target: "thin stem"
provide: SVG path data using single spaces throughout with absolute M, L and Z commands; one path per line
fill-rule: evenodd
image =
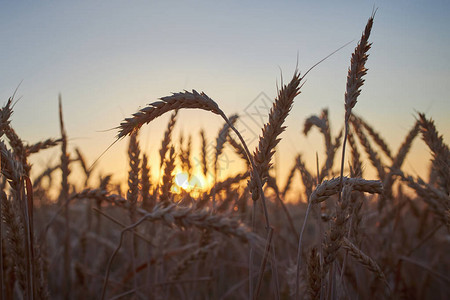
M 273 233 L 273 229 L 274 228 L 270 227 L 268 233 L 264 255 L 261 265 L 257 284 L 253 299 L 258 299 L 258 297 L 260 290 L 263 277 L 263 276 L 267 262 L 271 246 Z
M 262 184 L 261 179 L 254 162 L 251 154 L 243 138 L 239 132 L 233 125 L 222 111 L 220 109 L 220 114 L 229 125 L 231 129 L 235 132 L 242 144 L 247 155 L 247 160 L 251 163 L 253 172 L 259 189 L 263 206 L 264 214 L 265 216 L 266 230 L 269 231 L 270 225 L 267 208 L 266 205 L 266 199 L 262 188 Z
M 346 142 L 347 140 L 349 127 L 348 122 L 348 120 L 346 120 L 345 123 L 345 132 L 342 149 L 341 167 L 340 174 L 340 178 L 338 191 L 338 200 L 340 203 L 341 199 L 341 197 L 343 178 L 344 163 L 345 155 Z
M 299 287 L 300 273 L 301 257 L 302 241 L 303 235 L 306 225 L 307 220 L 310 210 L 312 202 L 310 201 L 309 201 L 305 216 L 300 235 L 298 249 L 297 257 L 296 276 L 296 284 L 295 295 L 295 299 L 299 299 Z

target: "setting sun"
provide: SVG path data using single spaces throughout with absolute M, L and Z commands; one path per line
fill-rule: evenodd
M 211 187 L 212 183 L 207 180 L 204 175 L 200 173 L 196 173 L 195 175 L 190 175 L 186 172 L 180 170 L 175 173 L 174 178 L 173 184 L 171 190 L 174 194 L 175 193 L 179 194 L 183 190 L 189 193 L 198 193 L 207 191 Z

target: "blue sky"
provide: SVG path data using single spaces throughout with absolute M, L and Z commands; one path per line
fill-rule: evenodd
M 16 130 L 26 141 L 33 142 L 58 135 L 57 94 L 62 93 L 66 125 L 72 146 L 79 146 L 91 162 L 114 140 L 115 131 L 103 131 L 118 126 L 121 121 L 141 107 L 173 92 L 194 89 L 207 92 L 227 114 L 239 113 L 246 122 L 245 108 L 262 92 L 273 99 L 282 74 L 285 81 L 290 79 L 298 61 L 299 71 L 304 71 L 316 62 L 347 42 L 354 41 L 320 65 L 310 73 L 287 121 L 288 128 L 280 145 L 280 152 L 293 153 L 282 157 L 279 162 L 282 169 L 289 168 L 296 152 L 301 152 L 311 160 L 316 152 L 323 153 L 321 136 L 316 132 L 306 138 L 301 135 L 304 119 L 312 114 L 319 114 L 322 108 L 328 107 L 334 132 L 341 128 L 343 117 L 343 97 L 350 56 L 374 6 L 378 8 L 371 38 L 373 44 L 368 63 L 369 72 L 355 111 L 365 118 L 388 140 L 395 152 L 414 120 L 417 110 L 434 118 L 447 143 L 450 135 L 450 100 L 450 66 L 449 1 L 222 1 L 135 1 L 131 2 L 121 1 L 0 1 L 0 36 L 2 43 L 0 54 L 0 95 L 4 103 L 22 81 L 16 95 L 21 99 L 16 105 L 12 123 Z M 187 111 L 181 113 L 175 133 L 193 134 L 196 141 L 199 127 L 206 128 L 210 140 L 214 138 L 222 123 L 220 119 L 205 112 Z M 99 163 L 102 168 L 125 178 L 127 167 L 125 156 L 126 140 L 109 150 Z M 145 151 L 156 154 L 168 116 L 164 116 L 142 130 L 141 139 Z M 415 142 L 415 154 L 408 163 L 412 173 L 422 171 L 428 160 L 422 157 L 428 152 L 421 142 Z M 40 166 L 56 161 L 54 152 L 36 158 L 35 165 Z

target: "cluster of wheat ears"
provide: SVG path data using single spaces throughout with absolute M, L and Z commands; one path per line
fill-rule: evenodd
M 256 148 L 251 152 L 236 127 L 237 116 L 228 117 L 210 97 L 197 91 L 176 93 L 145 107 L 119 124 L 117 140 L 129 138 L 129 163 L 128 188 L 125 194 L 114 184 L 110 175 L 101 177 L 97 187 L 92 185 L 92 172 L 79 149 L 69 153 L 60 100 L 60 119 L 61 137 L 30 145 L 23 142 L 10 125 L 14 99 L 10 98 L 0 111 L 1 160 L 0 267 L 1 299 L 89 299 L 93 298 L 124 299 L 363 299 L 401 298 L 410 299 L 450 299 L 449 235 L 450 231 L 450 152 L 431 120 L 421 113 L 395 155 L 381 137 L 364 119 L 352 113 L 363 85 L 373 19 L 372 15 L 352 55 L 346 85 L 344 129 L 332 138 L 327 110 L 305 120 L 304 135 L 316 127 L 325 139 L 326 162 L 314 171 L 307 170 L 300 154 L 293 158 L 293 165 L 283 186 L 271 175 L 272 159 L 281 134 L 285 129 L 284 123 L 301 88 L 305 77 L 295 72 L 291 81 L 279 90 Z M 217 176 L 217 165 L 225 144 L 229 144 L 246 164 L 248 171 L 215 183 L 209 190 L 195 194 L 184 191 L 176 194 L 172 188 L 178 158 L 184 170 L 191 172 L 193 167 L 190 141 L 186 148 L 174 146 L 172 136 L 178 110 L 184 108 L 207 110 L 224 119 L 224 125 L 218 134 L 213 162 L 208 162 L 206 151 L 206 134 L 202 131 L 201 167 L 204 174 L 211 172 Z M 148 156 L 140 150 L 138 133 L 141 127 L 171 110 L 172 114 L 161 145 L 159 165 L 150 166 L 161 171 L 161 180 L 151 180 Z M 402 171 L 402 166 L 414 140 L 420 134 L 432 153 L 429 179 L 409 176 Z M 57 146 L 62 148 L 60 162 L 31 180 L 28 158 L 41 150 Z M 286 196 L 296 179 L 298 173 L 304 188 L 299 197 L 308 200 L 286 204 Z M 67 179 L 74 167 L 84 171 L 84 188 L 80 191 Z M 378 178 L 374 180 L 363 179 L 365 165 L 373 165 Z M 59 199 L 51 199 L 48 186 L 58 186 Z M 51 183 L 55 172 L 60 172 L 60 183 Z M 335 157 L 342 153 L 340 166 L 335 166 Z M 350 168 L 344 178 L 344 161 Z

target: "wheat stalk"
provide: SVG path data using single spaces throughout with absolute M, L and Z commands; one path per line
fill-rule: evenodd
M 22 232 L 18 233 L 13 233 L 16 239 L 21 239 L 20 243 L 23 243 L 24 251 L 23 259 L 25 263 L 23 271 L 25 275 L 23 290 L 25 296 L 33 300 L 34 295 L 35 277 L 35 263 L 34 248 L 33 225 L 33 198 L 31 181 L 26 173 L 30 169 L 25 167 L 22 162 L 26 157 L 23 152 L 19 153 L 14 153 L 10 151 L 2 141 L 0 141 L 1 167 L 1 172 L 9 182 L 11 188 L 12 200 L 12 205 L 9 210 L 8 214 L 8 207 L 5 207 L 5 215 L 11 215 L 17 219 L 21 224 Z M 16 147 L 17 151 L 22 151 L 23 149 L 21 140 L 17 137 L 17 143 Z M 11 128 L 7 128 L 5 133 L 11 132 Z M 7 201 L 2 201 L 6 204 Z
M 61 170 L 62 172 L 61 189 L 59 200 L 60 204 L 65 205 L 64 215 L 65 219 L 65 230 L 64 253 L 64 271 L 68 277 L 66 280 L 64 287 L 64 294 L 65 298 L 69 298 L 71 287 L 71 251 L 70 246 L 69 211 L 68 202 L 69 190 L 69 186 L 68 177 L 70 173 L 69 163 L 70 157 L 67 151 L 67 136 L 66 131 L 64 125 L 62 105 L 62 99 L 60 94 L 59 96 L 58 102 L 59 106 L 59 115 L 61 138 L 62 142 L 61 145 Z
M 130 221 L 132 223 L 136 222 L 137 216 L 136 217 L 137 203 L 140 192 L 139 191 L 139 186 L 140 182 L 139 178 L 140 164 L 140 151 L 138 137 L 138 131 L 133 131 L 130 136 L 128 151 L 129 165 L 128 179 L 128 183 L 127 200 L 129 204 L 128 209 Z M 137 240 L 134 234 L 130 242 L 131 254 L 131 266 L 132 270 L 136 270 L 136 258 L 138 257 Z M 138 285 L 137 281 L 136 276 L 133 276 L 134 280 L 133 283 L 136 290 Z
M 323 243 L 323 263 L 321 273 L 323 278 L 325 277 L 329 270 L 337 255 L 338 250 L 340 249 L 342 240 L 346 232 L 346 224 L 348 220 L 347 214 L 349 209 L 351 193 L 353 189 L 352 182 L 345 182 L 342 191 L 342 197 L 341 201 L 337 203 L 336 208 L 336 217 L 332 220 L 329 231 L 325 235 Z
M 357 104 L 357 99 L 361 92 L 361 88 L 364 83 L 363 76 L 367 74 L 367 68 L 365 67 L 368 57 L 368 52 L 371 47 L 371 43 L 368 42 L 373 24 L 374 14 L 369 18 L 364 31 L 359 42 L 352 55 L 351 60 L 351 64 L 348 72 L 346 89 L 345 96 L 345 122 L 348 123 L 353 107 Z
M 267 181 L 267 186 L 273 189 L 275 193 L 276 197 L 282 208 L 285 214 L 289 224 L 290 228 L 294 235 L 298 237 L 299 235 L 295 227 L 293 220 L 289 211 L 280 196 L 280 192 L 276 183 L 276 179 L 271 176 L 270 175 Z
M 347 82 L 344 102 L 345 112 L 345 133 L 343 143 L 340 176 L 341 180 L 339 184 L 339 189 L 342 189 L 342 182 L 344 165 L 346 142 L 349 130 L 349 121 L 352 110 L 357 103 L 357 99 L 361 92 L 360 89 L 364 83 L 363 77 L 368 72 L 365 66 L 368 56 L 368 52 L 371 46 L 368 40 L 371 32 L 375 11 L 367 22 L 365 29 L 357 46 L 352 54 L 350 67 L 348 71 Z M 339 199 L 341 196 L 339 192 Z

